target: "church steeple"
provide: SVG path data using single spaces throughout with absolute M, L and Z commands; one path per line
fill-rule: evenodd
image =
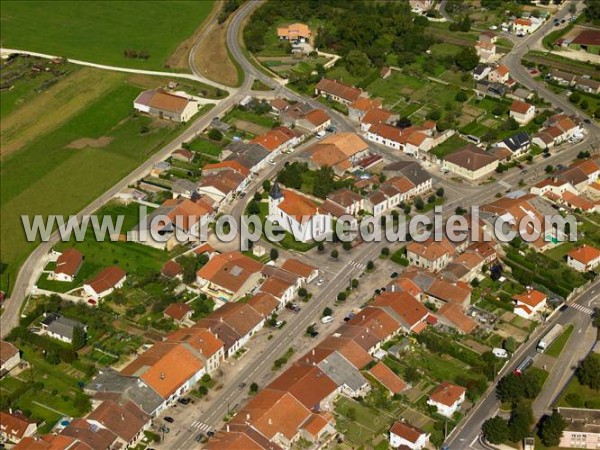
M 277 200 L 283 198 L 283 195 L 279 187 L 277 180 L 275 180 L 269 194 L 270 196 L 273 200 Z

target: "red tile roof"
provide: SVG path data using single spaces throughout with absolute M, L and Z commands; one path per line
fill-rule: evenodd
M 600 250 L 592 246 L 585 244 L 578 248 L 571 250 L 568 254 L 569 257 L 578 261 L 584 264 L 587 264 L 596 259 L 600 257 Z
M 282 264 L 281 268 L 304 278 L 308 278 L 317 268 L 313 266 L 294 258 L 289 258 Z
M 537 307 L 541 303 L 547 299 L 547 295 L 541 292 L 534 289 L 531 289 L 522 294 L 514 295 L 512 299 L 520 303 L 523 303 L 533 308 Z
M 197 276 L 213 283 L 234 293 L 238 291 L 248 279 L 252 275 L 262 270 L 262 264 L 255 260 L 238 252 L 229 252 L 213 256 L 197 273 Z
M 408 385 L 401 379 L 390 369 L 382 362 L 380 360 L 374 367 L 370 369 L 369 373 L 373 376 L 382 384 L 389 390 L 394 394 L 398 394 L 402 392 L 407 389 Z
M 385 123 L 389 120 L 392 115 L 392 113 L 384 109 L 377 108 L 373 108 L 368 110 L 362 119 L 362 123 L 369 124 L 376 124 Z
M 179 275 L 183 273 L 183 268 L 180 264 L 173 260 L 170 260 L 165 263 L 161 269 L 161 274 L 169 278 L 174 278 Z
M 297 221 L 302 222 L 309 219 L 318 213 L 318 207 L 311 199 L 291 190 L 286 189 L 282 191 L 284 197 L 282 202 L 278 206 L 279 209 L 283 211 L 289 216 L 294 217 Z
M 4 411 L 0 411 L 0 425 L 2 432 L 7 434 L 12 441 L 13 439 L 11 438 L 22 439 L 27 429 L 31 424 L 35 424 L 35 422 L 27 418 L 25 415 L 16 413 L 11 414 Z
M 333 393 L 338 388 L 337 384 L 318 367 L 304 365 L 296 363 L 284 372 L 271 383 L 268 385 L 268 389 L 279 391 L 286 392 L 292 395 L 307 408 L 311 410 L 318 410 L 319 404 Z
M 444 381 L 431 393 L 430 398 L 432 401 L 451 407 L 460 399 L 462 395 L 466 393 L 466 389 L 460 386 Z
M 445 318 L 457 328 L 464 333 L 470 333 L 477 327 L 477 323 L 467 316 L 464 313 L 461 306 L 455 303 L 447 303 L 441 307 L 438 311 L 439 315 Z
M 582 45 L 600 46 L 600 31 L 595 29 L 585 29 L 578 34 L 575 39 L 572 40 L 572 43 Z
M 320 126 L 322 125 L 331 119 L 327 113 L 323 110 L 319 109 L 314 109 L 305 115 L 305 119 L 307 120 L 315 126 Z
M 83 256 L 81 252 L 74 248 L 69 248 L 62 252 L 62 254 L 58 257 L 54 271 L 56 273 L 61 273 L 69 276 L 74 277 L 83 263 Z
M 200 352 L 204 358 L 208 359 L 217 353 L 224 347 L 224 343 L 217 336 L 207 329 L 199 326 L 193 326 L 195 327 L 179 329 L 173 332 L 167 336 L 167 341 L 171 342 L 184 343 L 188 344 L 196 350 Z
M 6 341 L 0 340 L 0 365 L 4 365 L 9 359 L 20 353 L 18 348 L 11 343 Z
M 525 102 L 517 100 L 515 100 L 511 105 L 510 111 L 521 114 L 526 114 L 532 106 L 532 105 L 529 104 Z
M 93 278 L 84 283 L 88 285 L 98 294 L 99 294 L 108 290 L 115 287 L 119 281 L 123 279 L 126 275 L 126 272 L 116 266 L 112 266 L 106 268 Z
M 165 309 L 164 314 L 165 314 L 171 317 L 175 320 L 180 321 L 189 313 L 194 309 L 185 303 L 172 303 Z
M 122 405 L 112 400 L 105 400 L 99 406 L 95 408 L 87 418 L 98 422 L 125 441 L 129 442 L 137 436 L 144 428 L 152 418 L 133 403 L 129 401 Z
M 356 101 L 362 94 L 361 90 L 355 87 L 344 84 L 336 80 L 331 80 L 326 78 L 322 78 L 316 85 L 316 90 L 325 92 L 334 96 L 339 97 L 347 101 L 352 102 Z

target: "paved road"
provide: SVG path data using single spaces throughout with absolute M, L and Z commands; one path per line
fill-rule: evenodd
M 560 108 L 567 114 L 581 117 L 591 119 L 591 124 L 586 125 L 590 133 L 598 135 L 600 132 L 600 126 L 591 118 L 585 113 L 573 106 L 566 97 L 556 94 L 543 85 L 534 80 L 529 73 L 527 68 L 521 65 L 521 61 L 524 55 L 529 52 L 529 49 L 535 47 L 535 43 L 541 40 L 545 35 L 554 30 L 553 20 L 548 20 L 534 33 L 514 41 L 515 45 L 511 51 L 500 61 L 509 68 L 512 78 L 532 91 L 537 92 L 538 96 L 548 101 L 556 108 Z M 568 15 L 569 7 L 573 0 L 562 5 L 561 8 L 554 17 L 560 20 Z
M 174 72 L 153 71 L 149 70 L 137 69 L 99 64 L 75 59 L 67 58 L 67 61 L 73 64 L 90 67 L 103 70 L 157 76 L 161 76 L 173 78 L 187 79 L 200 82 L 226 91 L 233 94 L 237 89 L 213 81 L 203 76 L 199 73 L 190 74 Z M 56 55 L 52 55 L 24 50 L 1 48 L 0 51 L 1 55 L 16 53 L 26 54 L 46 59 L 54 59 L 60 57 Z M 200 38 L 206 34 L 203 33 Z
M 494 415 L 500 406 L 495 394 L 495 383 L 489 389 L 480 402 L 476 404 L 467 418 L 460 423 L 446 442 L 450 449 L 479 448 L 483 447 L 478 441 L 483 422 Z M 535 356 L 537 343 L 540 337 L 556 323 L 567 324 L 572 323 L 575 327 L 575 332 L 588 326 L 590 321 L 590 315 L 570 306 L 566 312 L 558 313 L 544 324 L 536 329 L 528 341 L 519 348 L 513 357 L 497 376 L 497 380 L 508 373 L 514 370 L 523 359 L 528 356 Z M 589 305 L 591 301 L 597 299 L 600 280 L 597 280 L 584 291 L 571 305 Z

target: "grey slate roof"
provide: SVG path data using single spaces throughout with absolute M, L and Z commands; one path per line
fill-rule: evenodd
M 249 169 L 255 166 L 271 153 L 259 144 L 248 144 L 240 141 L 229 144 L 223 149 L 232 153 L 224 160 L 237 160 Z
M 530 137 L 526 132 L 522 131 L 510 137 L 503 140 L 503 141 L 512 152 L 518 151 L 520 149 L 525 146 L 530 145 Z
M 117 394 L 132 401 L 141 409 L 148 414 L 153 415 L 154 411 L 162 404 L 163 400 L 158 394 L 143 382 L 136 377 L 125 376 L 111 368 L 100 369 L 99 374 L 95 377 L 86 385 L 85 390 L 92 395 L 97 394 Z
M 385 172 L 396 172 L 401 174 L 407 178 L 416 186 L 420 185 L 427 182 L 431 177 L 428 172 L 423 169 L 418 162 L 412 161 L 399 161 L 390 164 L 384 167 L 383 170 Z
M 319 363 L 318 367 L 324 372 L 339 386 L 345 385 L 355 392 L 362 388 L 368 382 L 364 376 L 347 360 L 336 351 L 331 354 Z
M 86 328 L 84 324 L 78 321 L 71 319 L 65 317 L 57 314 L 48 314 L 42 322 L 46 327 L 49 332 L 62 336 L 71 340 L 73 336 L 73 332 L 76 327 Z

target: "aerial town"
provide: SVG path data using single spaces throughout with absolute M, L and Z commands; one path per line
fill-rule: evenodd
M 30 450 L 284 450 L 436 450 L 517 450 L 600 449 L 600 119 L 600 1 L 596 0 L 330 0 L 70 1 L 41 3 L 5 0 L 1 9 L 0 449 Z M 465 224 L 464 234 L 452 233 L 450 223 Z

